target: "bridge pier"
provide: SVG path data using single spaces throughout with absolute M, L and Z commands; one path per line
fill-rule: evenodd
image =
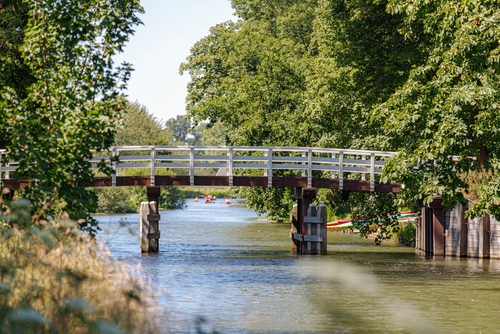
M 295 190 L 295 196 L 298 202 L 293 206 L 291 218 L 291 228 L 292 250 L 300 254 L 326 254 L 327 248 L 326 213 L 326 206 L 320 205 L 317 209 L 313 202 L 316 196 L 316 188 L 303 188 L 297 187 Z
M 421 219 L 417 227 L 416 236 L 416 253 L 429 257 L 445 257 L 445 209 L 442 205 L 442 197 L 436 197 L 433 202 L 430 203 L 423 206 Z
M 158 209 L 158 206 L 160 194 L 160 186 L 147 186 L 147 192 L 148 202 L 142 202 L 140 210 L 140 246 L 142 253 L 155 253 L 159 252 L 159 240 L 160 236 L 159 223 L 160 217 Z

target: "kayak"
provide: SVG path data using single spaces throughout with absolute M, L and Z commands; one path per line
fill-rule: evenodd
M 417 220 L 419 216 L 412 211 L 408 211 L 404 212 L 401 212 L 397 214 L 398 218 L 398 221 L 407 222 L 413 222 Z M 327 227 L 348 227 L 352 226 L 352 222 L 348 219 L 344 219 L 326 223 Z

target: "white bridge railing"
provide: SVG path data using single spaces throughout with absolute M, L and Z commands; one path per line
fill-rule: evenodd
M 386 159 L 393 156 L 396 152 L 388 152 L 324 148 L 286 147 L 221 146 L 115 146 L 110 148 L 109 155 L 95 156 L 91 161 L 96 169 L 97 163 L 102 160 L 108 161 L 116 173 L 112 177 L 112 184 L 116 186 L 116 177 L 125 173 L 132 176 L 126 170 L 148 168 L 152 186 L 157 175 L 166 175 L 164 171 L 168 169 L 182 169 L 187 170 L 190 177 L 190 183 L 194 185 L 195 171 L 202 169 L 211 169 L 223 171 L 223 175 L 229 177 L 229 185 L 232 185 L 233 176 L 243 170 L 262 170 L 262 176 L 268 176 L 268 186 L 272 186 L 273 171 L 284 170 L 297 171 L 297 176 L 307 177 L 309 187 L 312 183 L 313 172 L 329 172 L 330 178 L 339 180 L 339 188 L 342 189 L 345 173 L 355 173 L 360 174 L 362 180 L 370 179 L 371 191 L 374 191 L 375 175 L 381 174 Z M 0 161 L 0 182 L 17 169 L 17 163 L 13 161 L 3 166 Z M 110 156 L 119 156 L 119 163 L 111 163 Z M 6 154 L 5 150 L 0 150 L 0 159 Z

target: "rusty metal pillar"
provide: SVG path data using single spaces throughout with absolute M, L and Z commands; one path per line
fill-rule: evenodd
M 468 240 L 468 220 L 465 216 L 465 213 L 468 207 L 468 204 L 464 205 L 460 205 L 460 257 L 467 258 Z
M 482 258 L 490 258 L 490 252 L 491 232 L 491 224 L 490 215 L 484 215 L 482 218 Z
M 445 257 L 445 209 L 442 205 L 442 197 L 435 197 L 433 201 L 428 205 L 432 210 L 432 241 L 433 245 L 432 256 L 437 257 Z

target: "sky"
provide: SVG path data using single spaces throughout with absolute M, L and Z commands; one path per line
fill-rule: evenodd
M 138 102 L 147 107 L 148 111 L 158 119 L 165 121 L 176 116 L 185 114 L 185 98 L 187 94 L 187 84 L 189 80 L 189 74 L 179 75 L 179 69 L 180 65 L 190 53 L 190 48 L 199 40 L 209 34 L 210 27 L 229 20 L 237 20 L 232 15 L 233 11 L 230 0 L 141 0 L 146 13 L 140 16 L 144 24 L 137 27 L 134 35 L 127 44 L 123 53 L 114 58 L 118 64 L 124 61 L 131 63 L 134 69 L 126 93 L 129 101 Z

